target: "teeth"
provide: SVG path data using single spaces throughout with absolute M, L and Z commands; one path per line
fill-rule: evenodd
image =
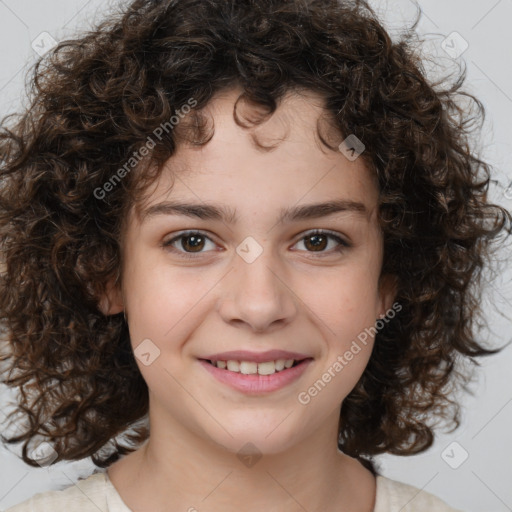
M 240 372 L 240 365 L 238 361 L 230 360 L 228 361 L 227 362 L 227 369 L 230 371 L 236 372 Z
M 295 361 L 294 359 L 284 360 L 286 359 L 279 359 L 274 361 L 268 361 L 260 363 L 249 361 L 238 361 L 234 360 L 222 361 L 210 361 L 214 366 L 231 371 L 248 375 L 254 374 L 265 375 L 270 375 L 292 367 Z
M 240 373 L 245 374 L 256 374 L 258 371 L 258 364 L 254 362 L 250 362 L 242 361 L 240 363 Z
M 285 365 L 285 361 L 284 359 L 280 359 L 275 361 L 275 369 L 276 371 L 280 371 L 284 369 Z
M 263 375 L 270 375 L 275 373 L 275 363 L 274 361 L 270 361 L 268 362 L 258 363 L 258 374 Z

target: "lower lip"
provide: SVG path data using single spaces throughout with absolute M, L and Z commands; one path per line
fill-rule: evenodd
M 218 380 L 239 391 L 250 394 L 260 394 L 275 391 L 285 387 L 296 380 L 301 376 L 312 361 L 312 359 L 306 359 L 295 366 L 270 375 L 264 375 L 254 374 L 248 375 L 219 368 L 203 360 L 199 360 L 203 367 L 209 372 Z

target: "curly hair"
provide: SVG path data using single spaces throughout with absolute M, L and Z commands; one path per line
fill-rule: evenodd
M 260 122 L 272 115 L 287 92 L 296 89 L 315 91 L 324 99 L 326 112 L 340 135 L 355 134 L 365 145 L 364 160 L 379 186 L 379 220 L 384 236 L 383 274 L 396 275 L 400 313 L 377 334 L 370 361 L 355 387 L 341 404 L 338 448 L 374 471 L 372 456 L 386 452 L 404 456 L 424 451 L 433 443 L 432 417 L 460 424 L 460 407 L 450 396 L 453 384 L 467 384 L 470 374 L 455 367 L 462 355 L 476 365 L 475 357 L 493 354 L 502 349 L 487 349 L 477 337 L 483 271 L 490 260 L 493 239 L 510 230 L 512 215 L 487 199 L 491 167 L 479 158 L 471 142 L 472 127 L 486 112 L 481 102 L 461 89 L 466 71 L 452 84 L 428 81 L 415 45 L 415 25 L 394 42 L 366 1 L 312 0 L 134 0 L 76 39 L 62 41 L 34 65 L 29 108 L 3 119 L 0 135 L 0 225 L 3 271 L 0 284 L 0 312 L 5 339 L 0 359 L 4 366 L 0 382 L 20 391 L 15 410 L 17 435 L 1 437 L 4 443 L 23 443 L 22 458 L 28 465 L 39 465 L 27 450 L 37 438 L 48 442 L 58 452 L 54 462 L 92 457 L 94 465 L 106 467 L 147 439 L 148 390 L 132 353 L 127 322 L 123 314 L 103 315 L 98 304 L 111 279 L 122 284 L 120 243 L 127 215 L 183 140 L 206 145 L 213 132 L 200 113 L 216 93 L 234 85 L 242 86 L 241 98 L 261 108 Z M 97 193 L 148 141 L 148 137 L 192 98 L 196 103 L 185 121 L 157 137 L 152 150 L 104 194 Z M 457 99 L 470 99 L 474 109 L 463 109 Z

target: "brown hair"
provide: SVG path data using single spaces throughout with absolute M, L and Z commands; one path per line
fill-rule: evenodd
M 6 368 L 1 382 L 19 390 L 16 425 L 18 433 L 3 442 L 23 444 L 23 461 L 38 466 L 27 450 L 36 438 L 48 441 L 59 454 L 54 462 L 91 457 L 96 466 L 108 466 L 148 437 L 147 425 L 137 426 L 123 442 L 116 438 L 147 417 L 149 392 L 135 361 L 124 314 L 104 316 L 97 305 L 109 279 L 122 283 L 120 241 L 126 216 L 146 185 L 154 180 L 181 139 L 206 144 L 214 127 L 207 130 L 200 112 L 217 92 L 238 83 L 244 90 L 243 98 L 272 115 L 285 93 L 295 88 L 319 92 L 340 134 L 357 136 L 367 147 L 362 157 L 377 178 L 380 189 L 379 219 L 384 235 L 383 273 L 397 276 L 400 313 L 378 333 L 371 359 L 361 378 L 341 406 L 339 448 L 371 467 L 371 455 L 387 452 L 404 455 L 422 452 L 433 443 L 433 427 L 428 418 L 449 418 L 459 426 L 459 405 L 450 398 L 449 384 L 466 383 L 469 376 L 454 367 L 460 355 L 472 358 L 498 352 L 484 347 L 476 337 L 482 272 L 491 254 L 490 242 L 504 231 L 512 219 L 505 209 L 486 200 L 491 168 L 472 150 L 471 127 L 485 112 L 479 100 L 461 90 L 464 74 L 452 86 L 428 82 L 414 47 L 414 26 L 394 43 L 366 2 L 329 0 L 161 0 L 136 0 L 123 12 L 113 13 L 93 30 L 75 40 L 62 41 L 34 66 L 31 104 L 8 129 L 5 117 L 0 134 L 0 229 L 4 270 L 0 283 L 0 310 L 6 342 L 1 360 Z M 147 137 L 193 98 L 196 104 L 187 122 L 154 138 L 151 153 L 114 183 L 111 178 L 149 141 Z M 463 97 L 472 101 L 473 109 L 466 112 L 456 100 Z M 108 194 L 98 193 L 110 181 Z

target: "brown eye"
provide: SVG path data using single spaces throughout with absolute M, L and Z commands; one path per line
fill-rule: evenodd
M 298 243 L 303 243 L 307 252 L 318 253 L 318 256 L 330 255 L 334 252 L 340 252 L 352 246 L 350 243 L 346 242 L 336 234 L 327 231 L 319 230 L 315 230 L 317 231 L 311 232 L 302 238 Z M 332 250 L 325 250 L 329 245 L 330 240 L 336 241 Z
M 187 251 L 196 252 L 200 252 L 204 245 L 205 238 L 201 235 L 193 234 L 195 235 L 187 235 L 181 237 L 181 247 Z
M 211 239 L 203 233 L 194 231 L 184 232 L 163 243 L 163 247 L 169 248 L 173 252 L 177 253 L 185 257 L 194 257 L 195 254 L 200 255 L 205 252 L 211 252 L 204 250 L 208 242 L 215 246 Z
M 312 244 L 305 243 L 306 248 L 307 246 L 311 247 L 313 251 L 320 251 L 324 250 L 327 245 L 328 236 L 321 234 L 313 234 L 315 235 L 310 235 L 304 238 L 304 240 L 310 240 Z

